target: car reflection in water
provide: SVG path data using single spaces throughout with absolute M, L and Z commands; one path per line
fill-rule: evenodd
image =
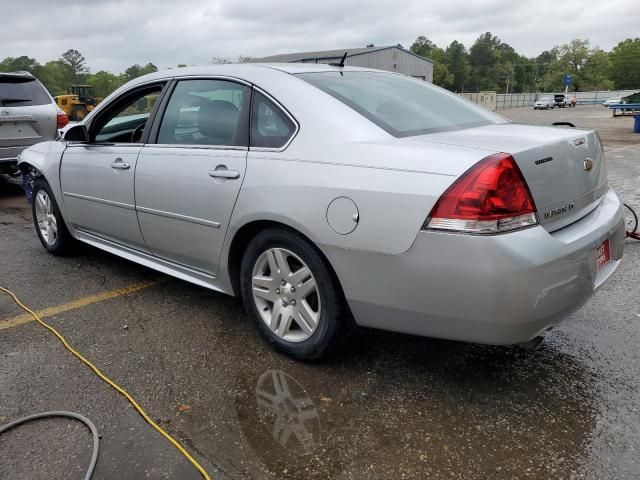
M 261 375 L 257 383 L 255 393 L 257 403 L 261 410 L 259 414 L 263 421 L 266 428 L 280 446 L 287 448 L 296 448 L 300 446 L 306 450 L 311 450 L 319 445 L 321 428 L 319 415 L 314 403 L 302 385 L 291 376 L 281 370 L 268 370 Z

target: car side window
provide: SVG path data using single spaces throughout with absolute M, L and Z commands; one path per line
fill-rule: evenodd
M 143 89 L 114 102 L 113 106 L 99 116 L 92 127 L 95 142 L 122 143 L 137 143 L 141 141 L 143 131 L 150 114 L 162 91 L 163 85 L 157 85 Z
M 286 144 L 295 132 L 295 125 L 291 119 L 278 107 L 270 100 L 258 91 L 254 91 L 254 96 L 252 104 L 251 123 L 251 146 L 265 148 L 281 148 Z
M 251 91 L 249 87 L 232 81 L 209 79 L 181 80 L 176 86 L 168 103 L 160 125 L 157 140 L 158 144 L 203 145 L 220 146 L 248 146 L 248 117 Z

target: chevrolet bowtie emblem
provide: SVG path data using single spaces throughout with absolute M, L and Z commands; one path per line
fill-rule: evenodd
M 588 158 L 585 158 L 583 166 L 584 166 L 584 170 L 588 171 L 588 172 L 592 170 L 593 166 L 593 161 L 591 158 L 587 157 Z

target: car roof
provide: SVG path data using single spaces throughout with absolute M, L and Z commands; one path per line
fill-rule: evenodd
M 221 75 L 236 76 L 250 81 L 253 78 L 262 70 L 266 69 L 279 71 L 288 74 L 312 73 L 321 72 L 344 72 L 353 71 L 362 72 L 366 71 L 375 72 L 380 72 L 380 70 L 349 66 L 339 67 L 326 64 L 304 63 L 239 63 L 235 64 L 221 64 L 181 67 L 163 70 L 145 75 L 132 80 L 128 85 L 132 85 L 156 80 L 181 77 L 196 76 Z M 392 72 L 386 72 L 384 73 L 395 74 Z
M 0 72 L 0 77 L 10 78 L 21 79 L 35 79 L 35 78 L 31 73 L 24 71 L 17 71 L 15 72 Z
M 283 72 L 292 74 L 322 72 L 359 71 L 380 71 L 362 67 L 345 66 L 341 67 L 323 63 L 300 63 L 269 63 L 249 64 L 255 66 L 275 69 Z

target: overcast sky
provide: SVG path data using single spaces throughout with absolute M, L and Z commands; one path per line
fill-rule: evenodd
M 119 73 L 132 64 L 152 62 L 160 68 L 175 66 L 180 63 L 201 64 L 210 62 L 212 57 L 223 57 L 235 60 L 240 55 L 257 57 L 289 52 L 380 45 L 403 44 L 407 49 L 417 36 L 424 35 L 443 47 L 455 39 L 469 47 L 480 33 L 490 31 L 521 53 L 531 56 L 575 38 L 589 38 L 592 44 L 608 50 L 625 38 L 640 36 L 640 13 L 637 0 L 442 0 L 438 1 L 420 0 L 270 0 L 0 0 L 2 19 L 0 33 L 0 57 L 28 55 L 42 62 L 58 58 L 63 51 L 73 47 L 83 53 L 92 72 L 104 69 Z

